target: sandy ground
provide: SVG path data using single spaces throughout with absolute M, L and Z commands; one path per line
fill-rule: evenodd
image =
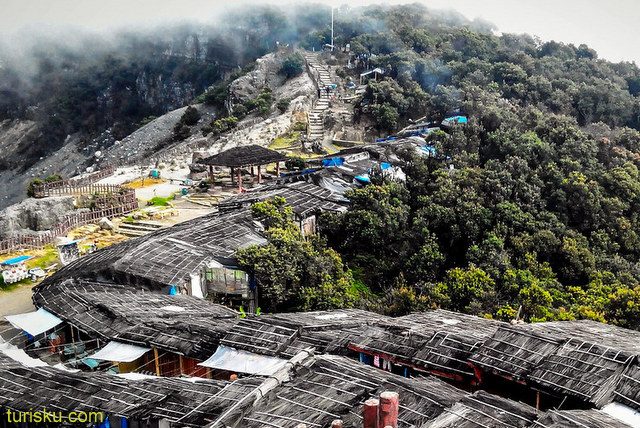
M 32 292 L 31 290 L 37 283 L 26 284 L 9 291 L 0 291 L 0 315 L 4 316 L 17 314 L 27 312 L 34 311 L 35 309 L 32 302 Z
M 138 188 L 135 189 L 137 199 L 143 203 L 156 196 L 165 198 L 170 196 L 174 193 L 179 191 L 185 186 L 179 182 L 188 178 L 189 170 L 184 163 L 177 161 L 179 166 L 160 168 L 160 176 L 164 182 Z M 146 178 L 151 168 L 144 168 L 142 171 L 140 167 L 121 167 L 116 170 L 112 176 L 106 177 L 98 182 L 98 184 L 116 184 L 120 185 Z

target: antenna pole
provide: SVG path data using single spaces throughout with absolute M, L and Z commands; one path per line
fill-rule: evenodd
M 331 51 L 335 50 L 334 49 L 334 8 L 332 5 L 331 10 Z

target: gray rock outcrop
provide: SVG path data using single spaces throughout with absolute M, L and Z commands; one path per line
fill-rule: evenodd
M 0 239 L 14 236 L 31 234 L 35 235 L 40 231 L 46 231 L 51 229 L 64 219 L 67 215 L 72 214 L 75 209 L 75 202 L 73 196 L 65 196 L 61 197 L 51 197 L 40 199 L 35 199 L 31 198 L 23 200 L 21 203 L 12 205 L 0 211 Z

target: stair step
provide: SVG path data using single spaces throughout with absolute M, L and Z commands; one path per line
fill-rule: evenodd
M 145 236 L 146 235 L 151 232 L 139 231 L 138 231 L 126 229 L 124 230 L 119 230 L 118 233 L 122 235 L 133 237 Z
M 152 221 L 140 220 L 136 220 L 133 224 L 137 225 L 141 225 L 158 229 L 158 228 L 162 228 L 164 225 L 161 223 L 156 222 Z
M 151 233 L 159 229 L 140 225 L 137 225 L 133 223 L 121 223 L 117 230 L 121 233 L 130 231 L 137 232 Z

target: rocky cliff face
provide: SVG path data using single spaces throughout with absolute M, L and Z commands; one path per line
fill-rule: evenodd
M 11 62 L 3 61 L 0 73 L 0 209 L 25 198 L 25 186 L 32 178 L 42 178 L 55 173 L 68 176 L 81 172 L 96 161 L 95 152 L 103 152 L 138 128 L 142 120 L 151 116 L 158 117 L 187 105 L 210 85 L 218 81 L 223 75 L 209 36 L 187 29 L 164 35 L 122 37 L 118 50 L 106 50 L 104 45 L 95 49 L 101 53 L 92 56 L 86 52 L 69 54 L 70 59 L 63 61 L 58 58 L 59 52 L 50 52 L 51 58 L 40 59 L 38 75 L 32 82 L 20 78 L 18 69 L 26 60 Z
M 75 207 L 74 198 L 71 196 L 63 197 L 52 197 L 41 199 L 28 199 L 0 211 L 0 239 L 18 235 L 35 234 L 40 231 L 46 231 L 54 227 L 68 215 L 74 211 Z

